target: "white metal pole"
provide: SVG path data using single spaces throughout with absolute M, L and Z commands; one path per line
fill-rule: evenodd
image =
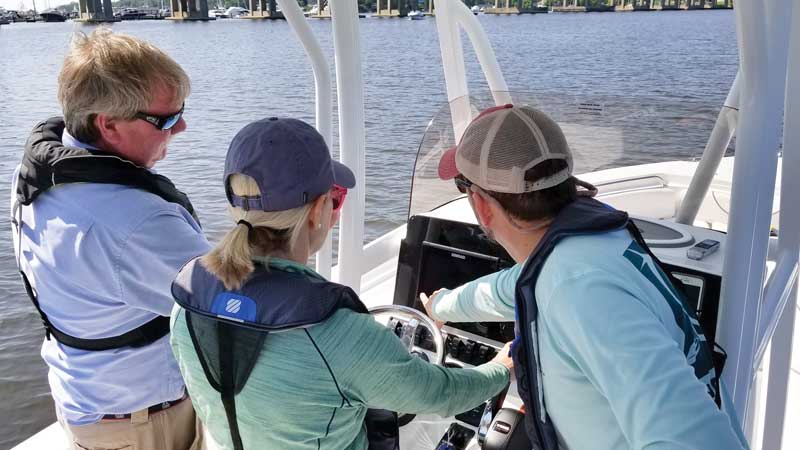
M 739 75 L 737 74 L 724 104 L 721 109 L 706 146 L 701 159 L 694 174 L 689 187 L 680 205 L 675 222 L 692 225 L 700 208 L 727 148 L 735 132 L 738 115 L 739 91 Z
M 743 424 L 748 423 L 749 396 L 753 378 L 752 366 L 755 347 L 755 337 L 764 282 L 771 213 L 774 191 L 785 86 L 788 22 L 782 15 L 791 0 L 758 1 L 740 1 L 735 10 L 740 56 L 741 95 L 736 160 L 734 168 L 731 203 L 721 296 L 718 341 L 728 352 L 729 358 L 723 376 L 727 385 L 732 389 L 731 396 L 734 408 Z M 745 433 L 751 440 L 752 430 L 746 428 Z
M 472 117 L 469 98 L 469 92 L 467 84 L 465 67 L 459 27 L 453 16 L 451 9 L 455 2 L 460 2 L 460 0 L 435 0 L 436 19 L 448 101 L 450 105 L 455 140 L 458 142 Z
M 363 252 L 365 193 L 365 141 L 363 83 L 361 60 L 360 30 L 357 1 L 329 0 L 332 20 L 337 88 L 340 160 L 353 171 L 356 177 L 356 186 L 350 193 L 342 211 L 339 239 L 338 271 L 340 283 L 350 286 L 358 294 L 360 290 L 361 276 L 361 259 Z
M 785 419 L 787 403 L 789 377 L 791 370 L 792 341 L 795 328 L 796 308 L 798 291 L 796 283 L 791 295 L 792 302 L 783 313 L 773 336 L 769 365 L 768 378 L 766 382 L 767 395 L 765 417 L 763 426 L 764 432 L 761 450 L 781 450 L 785 426 Z
M 332 149 L 332 84 L 330 68 L 323 52 L 297 2 L 293 0 L 277 0 L 287 22 L 302 43 L 311 64 L 315 81 L 316 127 L 325 140 L 328 147 Z M 316 271 L 326 278 L 330 278 L 332 262 L 332 248 L 330 233 L 316 257 Z
M 452 2 L 453 7 L 452 12 L 453 16 L 461 26 L 467 34 L 475 52 L 485 76 L 496 105 L 500 105 L 511 103 L 512 99 L 490 42 L 486 33 L 476 17 L 466 5 L 466 4 L 460 1 Z
M 800 7 L 793 1 L 791 13 L 787 12 L 791 19 L 787 67 L 785 103 L 780 212 L 778 245 L 779 254 L 783 253 L 794 257 L 795 266 L 800 258 L 800 210 L 797 206 L 796 196 L 800 189 L 800 121 L 797 116 L 800 112 Z M 794 278 L 789 296 L 772 339 L 766 411 L 765 429 L 762 450 L 781 450 L 784 433 L 789 379 L 790 374 L 793 348 L 793 338 L 798 297 L 798 280 Z
M 753 368 L 756 369 L 760 367 L 763 357 L 781 318 L 787 307 L 793 305 L 793 299 L 791 293 L 798 279 L 798 248 L 781 248 L 782 243 L 779 240 L 777 262 L 764 288 L 761 316 L 757 327 L 756 342 L 756 350 L 753 361 Z M 786 226 L 787 234 L 794 234 L 793 230 Z

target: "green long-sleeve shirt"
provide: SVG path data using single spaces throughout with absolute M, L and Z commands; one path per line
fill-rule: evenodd
M 270 334 L 265 341 L 261 354 L 245 387 L 236 398 L 238 422 L 245 448 L 293 450 L 307 449 L 362 450 L 368 448 L 363 419 L 368 408 L 378 408 L 410 413 L 431 413 L 447 416 L 466 411 L 499 392 L 508 383 L 509 371 L 501 364 L 489 363 L 473 369 L 455 369 L 439 367 L 409 355 L 395 335 L 368 315 L 341 309 L 323 323 L 308 328 Z M 228 450 L 232 448 L 228 424 L 219 395 L 208 383 L 192 345 L 182 308 L 176 307 L 173 313 L 171 344 L 197 413 L 217 443 Z M 271 259 L 271 267 L 303 271 L 314 277 L 320 276 L 306 267 L 288 261 Z

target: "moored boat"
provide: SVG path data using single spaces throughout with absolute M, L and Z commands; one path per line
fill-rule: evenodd
M 64 14 L 57 10 L 53 9 L 48 9 L 40 12 L 41 19 L 45 22 L 63 22 L 67 20 L 67 18 Z

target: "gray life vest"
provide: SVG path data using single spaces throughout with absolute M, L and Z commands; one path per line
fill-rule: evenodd
M 537 319 L 538 311 L 535 294 L 536 283 L 544 263 L 560 241 L 571 236 L 600 234 L 627 229 L 632 238 L 631 246 L 624 256 L 638 267 L 644 267 L 642 275 L 655 284 L 665 299 L 677 298 L 683 307 L 675 307 L 670 303 L 676 323 L 683 330 L 686 337 L 683 349 L 689 361 L 689 352 L 698 351 L 691 365 L 697 378 L 705 382 L 709 393 L 720 406 L 719 378 L 725 359 L 724 351 L 717 351 L 712 340 L 710 345 L 698 337 L 704 335 L 694 311 L 688 305 L 679 280 L 675 279 L 649 249 L 636 226 L 625 213 L 591 198 L 580 197 L 558 214 L 526 263 L 518 279 L 515 292 L 516 312 L 516 338 L 512 348 L 518 391 L 525 405 L 525 427 L 534 450 L 559 450 L 555 428 L 546 410 L 538 357 Z M 653 273 L 648 265 L 642 264 L 644 255 L 650 256 L 656 265 L 659 273 Z
M 255 270 L 240 289 L 233 291 L 226 289 L 223 283 L 200 263 L 197 257 L 182 268 L 172 285 L 172 293 L 175 300 L 185 311 L 186 322 L 193 346 L 208 382 L 220 394 L 235 450 L 244 449 L 237 421 L 235 397 L 243 389 L 261 353 L 265 340 L 271 332 L 300 329 L 324 322 L 340 309 L 349 309 L 358 313 L 369 313 L 353 290 L 346 286 L 311 277 L 298 271 L 283 270 L 257 263 Z M 370 450 L 397 450 L 399 441 L 397 416 L 395 412 L 369 409 L 365 418 Z M 342 395 L 343 405 L 351 403 Z
M 18 175 L 16 190 L 16 199 L 12 216 L 12 223 L 21 238 L 22 220 L 21 205 L 30 206 L 41 194 L 58 185 L 80 182 L 125 185 L 144 190 L 183 207 L 197 220 L 193 207 L 187 196 L 176 188 L 168 178 L 154 173 L 127 160 L 101 151 L 64 146 L 61 139 L 66 124 L 61 117 L 54 117 L 40 123 L 35 126 L 26 144 Z M 97 351 L 126 347 L 142 347 L 150 344 L 169 334 L 169 317 L 158 316 L 142 325 L 118 336 L 96 339 L 86 339 L 72 336 L 57 329 L 50 321 L 40 306 L 37 295 L 27 276 L 20 267 L 20 255 L 17 254 L 17 263 L 26 293 L 40 315 L 48 340 L 52 337 L 62 344 L 82 350 Z

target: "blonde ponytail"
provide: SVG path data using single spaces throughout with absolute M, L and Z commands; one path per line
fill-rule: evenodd
M 209 271 L 222 281 L 227 289 L 238 289 L 244 281 L 254 269 L 251 247 L 249 240 L 249 230 L 246 225 L 240 223 L 227 233 L 222 240 L 212 251 L 202 257 L 201 262 Z
M 260 255 L 267 256 L 271 252 L 279 251 L 290 252 L 295 246 L 303 225 L 307 221 L 312 202 L 298 208 L 284 211 L 270 211 L 246 210 L 230 205 L 228 209 L 229 214 L 237 223 L 212 250 L 201 258 L 201 263 L 210 272 L 223 282 L 226 288 L 230 290 L 239 289 L 255 268 L 252 260 L 256 249 Z M 251 177 L 241 174 L 234 174 L 229 181 L 230 189 L 238 196 L 260 196 L 258 184 Z M 246 221 L 253 227 L 252 231 L 241 221 Z

